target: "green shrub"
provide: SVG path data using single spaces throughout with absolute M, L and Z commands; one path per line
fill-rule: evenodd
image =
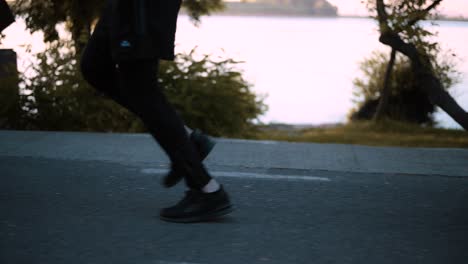
M 30 69 L 32 77 L 27 77 L 23 73 L 21 77 L 22 81 L 21 87 L 22 107 L 26 117 L 22 129 L 66 131 L 139 132 L 144 130 L 133 115 L 120 107 L 109 99 L 99 94 L 89 85 L 83 79 L 79 71 L 79 63 L 68 45 L 55 43 L 46 52 L 35 55 L 37 63 L 31 64 Z
M 195 50 L 187 54 L 179 54 L 174 62 L 165 62 L 160 65 L 160 84 L 165 90 L 168 97 L 190 127 L 199 128 L 213 135 L 233 137 L 240 136 L 250 136 L 255 128 L 254 124 L 258 121 L 258 117 L 266 111 L 266 107 L 263 101 L 263 97 L 259 97 L 251 91 L 251 86 L 234 67 L 239 63 L 231 59 L 226 59 L 216 62 L 206 55 L 198 60 L 194 59 L 195 55 Z
M 406 122 L 428 125 L 434 125 L 434 119 L 433 115 L 436 109 L 434 105 L 430 102 L 426 94 L 418 81 L 414 76 L 412 70 L 409 60 L 405 57 L 401 56 L 397 56 L 391 77 L 389 103 L 385 113 L 386 118 Z M 363 77 L 354 79 L 354 91 L 353 91 L 355 107 L 350 114 L 350 120 L 369 120 L 373 118 L 379 102 L 381 90 L 387 66 L 389 59 L 388 55 L 381 52 L 374 52 L 371 57 L 364 60 L 360 66 Z M 458 73 L 455 69 L 454 62 L 446 56 L 438 61 L 438 64 L 434 66 L 436 74 L 441 81 L 444 87 L 448 89 L 458 82 Z
M 37 63 L 30 66 L 33 77 L 21 76 L 22 81 L 21 85 L 20 102 L 23 116 L 21 124 L 17 129 L 72 131 L 125 132 L 146 132 L 144 126 L 137 117 L 108 98 L 100 94 L 83 79 L 79 71 L 79 61 L 73 53 L 72 45 L 55 43 L 46 51 L 37 55 Z M 163 62 L 160 67 L 159 82 L 164 89 L 169 99 L 189 126 L 200 129 L 215 136 L 223 136 L 236 137 L 247 136 L 253 132 L 254 124 L 259 116 L 265 112 L 266 108 L 262 99 L 252 92 L 250 84 L 245 81 L 239 71 L 233 67 L 239 62 L 228 59 L 220 61 L 214 61 L 208 56 L 204 56 L 199 60 L 195 60 L 195 51 L 188 54 L 179 54 L 175 62 Z M 1 97 L 2 104 L 13 99 Z M 1 127 L 8 128 L 6 123 Z

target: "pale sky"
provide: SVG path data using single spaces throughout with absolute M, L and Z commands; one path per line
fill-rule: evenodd
M 361 0 L 327 0 L 331 3 L 339 8 L 339 13 L 342 15 L 367 15 L 367 11 L 364 5 Z M 439 8 L 443 15 L 457 16 L 461 16 L 468 17 L 468 0 L 444 0 Z M 226 0 L 229 1 L 241 1 L 239 0 Z
M 338 6 L 340 14 L 347 15 L 364 15 L 368 12 L 365 7 L 361 2 L 363 0 L 327 0 L 331 3 L 336 6 Z M 468 17 L 468 0 L 444 0 L 439 8 L 442 13 L 448 15 L 453 16 L 457 16 L 461 15 L 467 17 Z

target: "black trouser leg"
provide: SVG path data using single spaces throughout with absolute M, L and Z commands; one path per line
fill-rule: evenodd
M 211 178 L 199 158 L 193 145 L 188 137 L 182 121 L 173 108 L 169 103 L 157 83 L 157 62 L 149 61 L 137 61 L 119 64 L 117 68 L 112 59 L 108 42 L 108 31 L 105 24 L 100 21 L 83 54 L 81 64 L 82 73 L 85 79 L 98 90 L 105 93 L 117 102 L 140 117 L 152 135 L 168 155 L 172 163 L 179 168 L 183 169 L 186 182 L 189 188 L 200 189 L 209 182 Z
M 192 188 L 200 189 L 209 182 L 211 178 L 202 164 L 194 146 L 188 136 L 182 120 L 168 101 L 165 95 L 158 86 L 157 79 L 157 63 L 150 61 L 137 61 L 135 62 L 123 63 L 119 65 L 119 74 L 121 81 L 121 92 L 123 96 L 128 102 L 129 108 L 141 118 L 153 136 L 169 156 L 173 164 L 183 169 L 186 173 L 186 181 L 188 186 Z
M 125 98 L 120 94 L 120 86 L 118 80 L 118 74 L 116 68 L 116 64 L 113 62 L 109 48 L 109 39 L 106 12 L 98 23 L 91 37 L 86 46 L 81 58 L 81 71 L 84 78 L 90 84 L 97 90 L 105 94 L 127 109 L 128 105 Z

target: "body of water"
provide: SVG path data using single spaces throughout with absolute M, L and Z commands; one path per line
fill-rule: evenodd
M 378 33 L 375 22 L 371 19 L 351 18 L 241 17 L 219 16 L 205 17 L 199 27 L 193 26 L 188 17 L 181 16 L 176 40 L 178 51 L 189 51 L 196 45 L 201 53 L 223 54 L 246 62 L 242 65 L 246 78 L 254 85 L 254 92 L 268 95 L 266 102 L 270 110 L 262 117 L 262 121 L 301 124 L 316 124 L 345 122 L 348 114 L 353 105 L 353 79 L 360 75 L 359 62 L 376 50 L 391 52 L 388 48 L 378 42 Z M 458 69 L 462 74 L 462 82 L 451 90 L 459 103 L 468 111 L 468 47 L 468 22 L 449 22 L 441 21 L 436 29 L 439 33 L 438 38 L 446 50 L 451 49 L 458 57 Z M 444 113 L 438 113 L 436 117 L 442 127 L 460 127 Z
M 345 122 L 348 114 L 353 105 L 353 79 L 361 75 L 359 68 L 359 62 L 376 50 L 389 52 L 388 48 L 379 43 L 376 24 L 372 19 L 349 18 L 311 18 L 219 16 L 203 17 L 200 27 L 195 27 L 187 16 L 180 16 L 176 41 L 176 52 L 188 52 L 196 46 L 199 53 L 232 58 L 246 62 L 238 66 L 244 71 L 245 78 L 253 84 L 253 88 L 256 93 L 267 95 L 266 102 L 270 110 L 260 119 L 264 122 L 276 122 L 296 124 L 319 124 Z M 462 74 L 461 82 L 450 91 L 463 108 L 468 110 L 468 47 L 468 22 L 439 22 L 439 26 L 435 28 L 439 33 L 438 37 L 444 49 L 453 51 L 457 55 L 458 69 Z M 45 47 L 40 43 L 41 33 L 31 36 L 24 31 L 24 24 L 19 23 L 7 29 L 3 47 L 15 49 L 20 57 L 20 70 L 27 64 L 24 44 L 32 44 L 33 50 L 39 51 Z M 442 127 L 460 128 L 447 114 L 439 112 L 436 117 Z

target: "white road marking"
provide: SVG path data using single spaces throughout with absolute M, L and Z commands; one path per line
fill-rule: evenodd
M 328 182 L 332 181 L 329 178 L 323 177 L 308 176 L 292 175 L 267 174 L 254 173 L 248 172 L 235 172 L 215 171 L 210 172 L 216 177 L 237 178 L 253 178 L 257 179 L 280 180 L 292 180 L 315 181 L 321 181 Z M 168 170 L 164 169 L 151 168 L 141 169 L 141 173 L 146 174 L 164 174 L 168 173 Z
M 158 264 L 198 264 L 200 263 L 185 262 L 177 262 L 163 261 L 159 261 L 155 263 Z
M 270 145 L 274 145 L 278 144 L 278 141 L 265 140 L 259 141 L 261 140 L 253 140 L 235 139 L 225 139 L 222 138 L 218 139 L 214 139 L 218 142 L 233 143 L 242 143 L 255 144 Z

